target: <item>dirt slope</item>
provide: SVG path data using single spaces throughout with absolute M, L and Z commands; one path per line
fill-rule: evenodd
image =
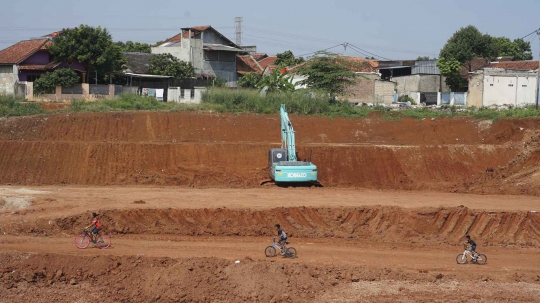
M 3 153 L 0 162 L 3 172 L 0 176 L 0 184 L 85 184 L 89 185 L 138 184 L 227 187 L 254 187 L 267 177 L 267 152 L 269 148 L 277 146 L 280 139 L 278 117 L 265 115 L 225 115 L 198 113 L 133 112 L 128 113 L 69 114 L 4 119 L 0 120 L 0 149 Z M 381 189 L 429 189 L 449 191 L 487 191 L 474 186 L 487 177 L 492 170 L 509 164 L 519 154 L 526 132 L 535 133 L 540 124 L 533 120 L 506 120 L 495 123 L 465 119 L 438 119 L 387 121 L 377 117 L 366 119 L 335 119 L 291 116 L 297 133 L 299 157 L 304 158 L 311 154 L 312 160 L 319 168 L 320 182 L 326 187 L 359 187 Z M 486 192 L 498 190 L 496 185 Z

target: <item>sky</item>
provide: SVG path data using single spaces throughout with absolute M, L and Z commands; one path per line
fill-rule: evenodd
M 415 59 L 419 56 L 437 57 L 441 49 L 454 32 L 465 26 L 474 25 L 483 33 L 515 39 L 524 37 L 540 28 L 540 0 L 444 0 L 387 0 L 383 1 L 343 0 L 312 0 L 308 1 L 292 0 L 257 1 L 221 0 L 191 1 L 153 0 L 95 0 L 89 1 L 57 0 L 39 1 L 35 0 L 19 1 L 0 0 L 0 50 L 20 41 L 45 35 L 63 28 L 75 27 L 83 24 L 107 28 L 114 41 L 128 41 L 154 43 L 176 35 L 184 27 L 210 25 L 235 43 L 235 17 L 242 17 L 242 45 L 257 45 L 257 52 L 272 55 L 290 50 L 297 56 L 307 57 L 317 51 L 324 50 L 349 56 L 362 57 L 371 56 L 381 59 L 400 60 Z M 538 59 L 540 40 L 535 33 L 525 38 L 531 42 L 534 58 Z

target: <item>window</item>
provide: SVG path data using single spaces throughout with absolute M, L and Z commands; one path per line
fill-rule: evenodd
M 493 84 L 490 84 L 490 86 L 493 86 Z
M 527 87 L 527 85 L 522 85 L 522 87 Z
M 513 87 L 515 85 L 511 84 L 508 84 L 509 87 Z
M 235 53 L 233 52 L 220 52 L 219 55 L 219 61 L 224 62 L 234 62 L 235 60 Z
M 25 81 L 29 82 L 33 82 L 39 78 L 41 76 L 39 75 L 27 75 L 27 80 Z
M 218 52 L 216 51 L 204 51 L 204 60 L 207 61 L 217 61 L 218 59 Z

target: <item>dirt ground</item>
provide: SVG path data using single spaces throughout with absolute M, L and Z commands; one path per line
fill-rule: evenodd
M 258 186 L 266 177 L 266 151 L 279 142 L 278 116 L 138 112 L 105 114 L 66 114 L 0 119 L 0 302 L 304 302 L 540 302 L 540 192 L 538 134 L 540 124 L 535 120 L 478 121 L 467 119 L 439 119 L 386 121 L 376 117 L 355 120 L 292 116 L 301 158 L 311 153 L 324 187 L 296 187 Z M 93 211 L 100 212 L 104 230 L 113 240 L 109 249 L 77 249 L 72 240 L 90 222 Z M 279 222 L 290 237 L 290 245 L 298 250 L 298 258 L 265 257 L 264 248 L 271 244 L 275 224 Z M 455 264 L 466 234 L 470 234 L 488 259 L 487 265 Z

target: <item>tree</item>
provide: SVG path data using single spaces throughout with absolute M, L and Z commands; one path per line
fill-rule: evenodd
M 80 25 L 79 27 L 71 29 L 63 29 L 59 35 L 53 38 L 53 42 L 49 47 L 50 53 L 56 62 L 69 61 L 77 61 L 83 64 L 88 71 L 94 70 L 104 75 L 109 72 L 121 71 L 125 60 L 120 47 L 113 43 L 111 36 L 105 28 L 97 27 L 97 28 L 86 25 Z
M 469 25 L 468 27 L 462 28 L 453 34 L 453 36 L 449 39 L 440 52 L 439 58 L 444 58 L 448 60 L 451 58 L 455 59 L 468 69 L 469 73 L 472 69 L 471 62 L 473 58 L 484 58 L 490 60 L 496 57 L 497 53 L 490 35 L 480 33 L 476 27 Z
M 56 86 L 69 87 L 73 86 L 79 82 L 79 76 L 76 72 L 69 68 L 63 68 L 54 71 L 42 74 L 39 78 L 34 81 L 34 94 L 38 95 L 50 93 L 54 93 Z
M 170 76 L 177 78 L 190 78 L 194 76 L 194 68 L 192 64 L 188 62 L 182 61 L 170 54 L 160 54 L 158 55 L 154 55 L 149 61 L 149 73 L 157 75 L 161 75 Z
M 513 42 L 516 47 L 517 51 L 514 57 L 514 60 L 533 60 L 533 58 L 530 41 L 529 43 L 520 38 L 516 39 L 515 38 Z
M 506 37 L 493 37 L 493 43 L 498 57 L 511 56 L 515 61 L 529 60 L 533 59 L 530 42 L 527 42 L 522 39 L 516 39 L 513 41 Z
M 270 92 L 275 92 L 280 93 L 278 92 L 294 91 L 295 87 L 296 86 L 292 83 L 293 77 L 287 77 L 285 73 L 280 73 L 277 69 L 273 71 L 271 75 L 264 75 L 260 81 L 258 82 L 257 87 L 261 89 L 267 88 L 267 92 L 272 93 Z
M 416 60 L 420 60 L 418 61 L 425 60 L 430 60 L 429 56 L 418 56 Z
M 445 83 L 454 91 L 461 91 L 467 88 L 467 80 L 464 79 L 460 73 L 462 67 L 461 63 L 452 57 L 448 59 L 444 57 L 438 59 L 437 64 L 436 64 L 440 71 L 442 75 L 446 78 Z
M 345 59 L 334 54 L 322 52 L 318 54 L 305 66 L 299 69 L 299 74 L 307 76 L 307 79 L 301 81 L 300 84 L 309 86 L 315 89 L 319 89 L 329 94 L 333 99 L 335 95 L 343 94 L 346 86 L 354 84 L 353 78 L 355 78 L 357 74 L 350 70 L 350 64 Z
M 131 41 L 123 42 L 120 41 L 115 43 L 117 45 L 121 48 L 122 52 L 134 52 L 147 53 L 151 53 L 151 45 L 146 43 L 134 42 Z
M 253 72 L 250 72 L 246 74 L 239 78 L 237 82 L 240 87 L 249 88 L 256 88 L 258 83 L 262 78 L 262 76 Z
M 302 57 L 295 58 L 294 54 L 289 50 L 282 53 L 278 53 L 276 56 L 277 58 L 275 62 L 275 64 L 279 66 L 280 67 L 295 66 L 301 63 L 305 62 L 305 59 Z

